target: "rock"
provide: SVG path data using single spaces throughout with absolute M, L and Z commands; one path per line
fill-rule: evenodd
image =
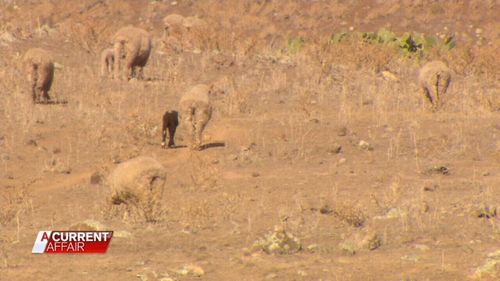
M 90 183 L 94 185 L 98 185 L 104 182 L 104 176 L 98 172 L 94 172 L 90 177 Z
M 361 248 L 367 249 L 370 250 L 374 250 L 378 248 L 382 245 L 382 240 L 378 234 L 373 232 L 372 233 L 368 233 L 363 239 L 360 244 Z
M 361 149 L 365 150 L 369 150 L 369 151 L 373 150 L 373 147 L 367 142 L 363 140 L 361 140 L 358 145 Z
M 258 249 L 263 251 L 269 254 L 275 254 L 273 253 L 282 254 L 292 254 L 297 252 L 301 250 L 302 246 L 300 240 L 296 237 L 290 233 L 286 232 L 282 226 L 275 226 L 274 230 L 266 235 L 262 238 L 258 239 L 253 245 L 253 249 Z
M 394 81 L 398 81 L 399 79 L 392 73 L 388 71 L 381 71 L 382 75 L 385 80 Z
M 187 276 L 200 277 L 204 275 L 205 274 L 204 270 L 200 267 L 195 265 L 185 265 L 184 267 L 176 271 L 176 273 L 182 276 Z
M 487 258 L 483 265 L 477 268 L 472 277 L 477 279 L 482 278 L 487 276 L 492 277 L 498 277 L 500 274 L 500 250 L 498 250 L 489 254 L 488 254 Z M 499 279 L 494 279 L 497 280 Z
M 308 246 L 307 245 L 307 249 L 306 247 L 307 251 L 308 251 L 312 253 L 314 253 L 318 251 L 319 247 L 319 245 L 317 244 L 312 244 Z
M 430 249 L 430 247 L 426 245 L 422 244 L 417 244 L 416 243 L 415 248 L 423 252 L 429 251 Z

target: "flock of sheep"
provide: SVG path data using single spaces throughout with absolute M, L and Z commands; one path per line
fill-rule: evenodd
M 100 60 L 101 75 L 111 77 L 115 79 L 144 79 L 143 69 L 147 63 L 152 49 L 151 36 L 146 30 L 131 26 L 127 26 L 118 30 L 112 38 L 113 48 L 103 49 Z M 202 148 L 202 133 L 211 117 L 212 109 L 209 98 L 212 87 L 202 84 L 194 86 L 182 96 L 179 105 L 181 121 L 188 127 L 191 138 L 191 149 L 198 150 Z M 27 65 L 32 94 L 33 103 L 48 103 L 50 99 L 49 93 L 54 76 L 54 60 L 49 51 L 38 48 L 32 48 L 25 53 L 24 60 Z M 419 70 L 418 83 L 424 96 L 430 103 L 434 110 L 440 106 L 442 97 L 446 92 L 451 80 L 451 73 L 446 64 L 440 61 L 430 61 Z M 206 32 L 207 23 L 197 17 L 185 17 L 175 14 L 163 18 L 164 28 L 164 42 L 174 42 L 177 46 L 186 43 L 185 37 L 194 32 Z M 162 147 L 173 147 L 176 128 L 179 124 L 179 113 L 175 111 L 168 111 L 163 115 L 162 138 Z M 166 141 L 167 129 L 169 134 L 169 141 L 167 146 Z

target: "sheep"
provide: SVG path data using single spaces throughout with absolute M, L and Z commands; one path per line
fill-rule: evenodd
M 135 77 L 139 79 L 144 79 L 143 69 L 149 58 L 152 48 L 151 37 L 149 33 L 142 29 L 131 26 L 120 28 L 113 37 L 115 62 L 114 69 L 114 76 L 116 79 L 120 79 L 121 58 L 125 58 L 125 64 L 127 79 Z M 139 74 L 136 73 L 137 66 L 139 69 Z
M 168 128 L 169 138 L 168 147 L 175 147 L 174 138 L 177 126 L 178 127 L 179 124 L 178 117 L 178 112 L 176 111 L 166 111 L 163 116 L 162 121 L 162 144 L 161 144 L 163 148 L 166 148 L 166 140 L 167 130 Z
M 54 62 L 51 53 L 43 49 L 39 48 L 32 48 L 27 51 L 24 56 L 24 61 L 26 64 L 28 75 L 28 80 L 29 80 L 32 92 L 32 97 L 33 103 L 47 103 L 50 101 L 50 97 L 48 93 L 51 87 L 54 77 Z
M 158 213 L 161 209 L 162 198 L 166 184 L 166 179 L 167 175 L 165 167 L 154 158 L 144 156 L 140 156 L 119 164 L 110 174 L 107 179 L 106 184 L 110 191 L 110 202 L 114 205 L 119 205 L 123 204 L 131 211 L 137 211 L 143 215 L 149 221 L 155 220 Z
M 186 36 L 188 41 L 190 41 L 186 43 L 191 46 L 188 47 L 201 48 L 205 47 L 209 39 L 211 32 L 210 32 L 208 23 L 204 20 L 197 17 L 192 16 L 190 17 L 186 17 L 183 24 L 187 32 Z
M 201 150 L 202 133 L 211 117 L 212 111 L 212 107 L 209 100 L 209 93 L 214 86 L 210 87 L 204 84 L 200 84 L 193 87 L 182 96 L 179 103 L 180 113 L 182 123 L 187 125 L 191 140 L 190 148 L 193 150 Z
M 451 71 L 445 63 L 441 61 L 432 61 L 425 64 L 420 70 L 418 76 L 418 82 L 422 92 L 425 98 L 429 100 L 434 110 L 438 109 L 441 104 L 442 97 L 445 95 L 450 83 L 451 79 Z
M 100 60 L 101 66 L 101 76 L 104 77 L 112 77 L 113 73 L 114 61 L 114 49 L 112 48 L 106 48 L 108 49 L 104 49 L 101 53 L 101 62 Z
M 176 14 L 172 14 L 163 18 L 164 28 L 164 35 L 167 36 L 173 35 L 182 37 L 182 35 L 185 31 L 184 22 L 185 22 L 185 18 L 181 15 Z

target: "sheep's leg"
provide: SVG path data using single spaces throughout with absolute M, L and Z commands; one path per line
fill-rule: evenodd
M 116 79 L 120 79 L 121 60 L 122 56 L 121 58 L 122 49 L 124 48 L 124 42 L 116 42 L 114 45 L 114 54 L 115 62 L 113 67 L 114 73 L 114 78 Z
M 177 126 L 174 124 L 170 124 L 169 128 L 168 126 L 169 134 L 169 140 L 168 147 L 174 147 L 175 145 L 174 140 L 176 129 Z
M 144 76 L 143 67 L 139 67 L 139 70 L 137 75 L 137 79 L 140 80 L 144 80 Z
M 431 107 L 433 107 L 434 101 L 432 96 L 428 88 L 429 87 L 424 87 L 421 89 L 422 95 L 424 98 L 424 103 L 425 105 L 426 101 L 429 101 L 431 105 Z
M 162 122 L 162 141 L 161 145 L 164 149 L 166 145 L 165 141 L 166 139 L 166 138 L 168 118 L 168 112 L 164 114 Z
M 209 120 L 210 116 L 209 112 L 205 110 L 198 110 L 196 115 L 195 134 L 196 140 L 195 144 L 197 149 L 201 149 L 202 139 L 202 134 Z
M 32 99 L 33 103 L 36 103 L 37 101 L 37 96 L 38 98 L 36 86 L 38 80 L 37 67 L 36 65 L 32 65 L 30 68 L 29 73 L 29 78 L 32 94 Z
M 191 108 L 183 114 L 183 123 L 187 125 L 189 133 L 189 135 L 191 139 L 190 144 L 190 148 L 193 149 L 195 148 L 195 125 L 193 117 L 194 110 Z
M 46 90 L 41 90 L 40 93 L 42 97 L 43 103 L 48 103 L 50 99 L 49 94 L 48 96 L 48 91 Z

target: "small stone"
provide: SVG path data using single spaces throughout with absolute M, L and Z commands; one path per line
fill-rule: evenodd
M 306 272 L 302 270 L 298 270 L 297 273 L 299 276 L 303 277 L 307 277 L 308 276 L 307 272 Z
M 184 267 L 177 271 L 175 272 L 178 274 L 183 276 L 187 276 L 190 275 L 194 277 L 200 277 L 204 275 L 205 274 L 203 269 L 201 267 L 194 265 L 185 265 Z
M 374 250 L 378 248 L 382 245 L 382 241 L 378 234 L 376 233 L 368 233 L 363 239 L 360 246 L 363 248 L 370 250 Z
M 94 185 L 98 185 L 102 183 L 105 177 L 98 172 L 94 172 L 91 176 L 90 179 L 90 183 Z
M 253 172 L 252 175 L 252 177 L 259 177 L 260 175 L 261 174 L 257 172 Z
M 361 140 L 358 145 L 361 149 L 368 150 L 370 151 L 373 150 L 373 147 L 367 142 L 363 140 Z
M 308 252 L 314 253 L 318 251 L 319 247 L 319 245 L 317 244 L 312 244 L 308 246 L 306 247 L 308 248 L 306 248 Z
M 343 158 L 339 159 L 337 163 L 339 164 L 337 165 L 342 165 L 342 164 L 346 163 L 347 159 L 346 158 Z
M 480 28 L 476 28 L 475 32 L 476 34 L 480 34 L 484 31 Z
M 348 132 L 348 129 L 345 127 L 341 127 L 343 128 L 340 128 L 337 135 L 340 136 L 346 136 Z
M 417 249 L 424 252 L 430 250 L 430 247 L 426 245 L 422 244 L 416 244 L 415 247 Z
M 395 75 L 392 73 L 388 71 L 382 71 L 382 76 L 383 76 L 385 80 L 393 81 L 397 81 L 399 80 L 396 75 Z

